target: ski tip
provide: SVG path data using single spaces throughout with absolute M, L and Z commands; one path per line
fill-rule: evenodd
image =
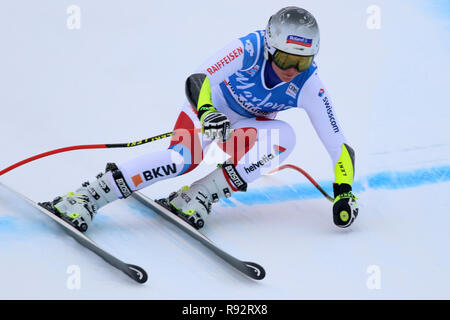
M 148 276 L 145 270 L 138 266 L 130 264 L 127 264 L 128 268 L 131 272 L 131 277 L 136 281 L 139 283 L 143 284 L 144 283 L 148 280 Z
M 247 274 L 250 277 L 256 280 L 261 280 L 265 278 L 266 273 L 263 267 L 253 262 L 244 262 L 246 266 L 248 271 Z

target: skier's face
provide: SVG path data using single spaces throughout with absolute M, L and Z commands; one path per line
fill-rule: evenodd
M 280 68 L 272 61 L 272 66 L 275 72 L 280 79 L 281 80 L 284 82 L 288 82 L 292 81 L 295 77 L 299 75 L 301 73 L 294 67 L 292 67 L 288 69 L 284 70 Z

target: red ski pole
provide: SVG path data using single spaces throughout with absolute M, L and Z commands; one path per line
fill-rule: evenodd
M 101 144 L 81 145 L 66 147 L 57 149 L 39 154 L 28 158 L 14 164 L 0 171 L 0 176 L 14 169 L 32 161 L 52 155 L 56 154 L 75 150 L 88 149 L 93 149 L 116 148 L 123 148 L 139 146 L 148 143 L 158 140 L 173 136 L 178 132 L 174 131 L 165 133 L 149 138 L 134 142 L 127 143 L 107 144 Z
M 301 168 L 297 166 L 289 164 L 285 164 L 269 172 L 269 174 L 272 174 L 287 168 L 295 170 L 299 172 L 305 176 L 329 201 L 333 202 L 334 198 L 327 194 L 327 193 L 311 176 L 305 171 Z

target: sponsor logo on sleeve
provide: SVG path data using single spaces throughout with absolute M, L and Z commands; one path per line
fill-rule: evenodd
M 327 97 L 326 97 L 322 99 L 322 100 L 326 108 L 327 114 L 329 118 L 329 120 L 334 132 L 336 133 L 340 131 L 333 113 L 333 110 L 330 102 Z
M 243 48 L 241 47 L 237 47 L 237 48 L 228 53 L 225 57 L 222 58 L 214 64 L 210 66 L 210 67 L 206 69 L 209 74 L 212 75 L 217 72 L 237 58 L 241 55 L 243 54 Z
M 322 87 L 319 91 L 318 95 L 319 97 L 323 97 L 325 93 L 325 91 Z

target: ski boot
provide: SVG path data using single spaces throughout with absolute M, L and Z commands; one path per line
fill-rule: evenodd
M 96 177 L 97 179 L 91 182 L 87 182 L 83 183 L 81 188 L 77 189 L 75 192 L 71 192 L 64 196 L 56 197 L 53 201 L 40 203 L 38 204 L 69 223 L 81 232 L 86 232 L 98 209 L 115 200 L 120 199 L 113 187 L 114 180 L 123 198 L 132 194 L 126 183 L 120 171 L 115 164 L 107 164 L 106 174 L 101 173 Z
M 194 228 L 199 229 L 203 227 L 207 218 L 211 212 L 211 207 L 213 203 L 218 202 L 220 198 L 229 198 L 236 191 L 246 191 L 247 185 L 245 181 L 238 174 L 233 164 L 228 163 L 224 163 L 207 176 L 193 183 L 190 187 L 186 186 L 177 191 L 170 194 L 168 198 L 157 200 L 157 202 L 176 214 L 193 226 Z

